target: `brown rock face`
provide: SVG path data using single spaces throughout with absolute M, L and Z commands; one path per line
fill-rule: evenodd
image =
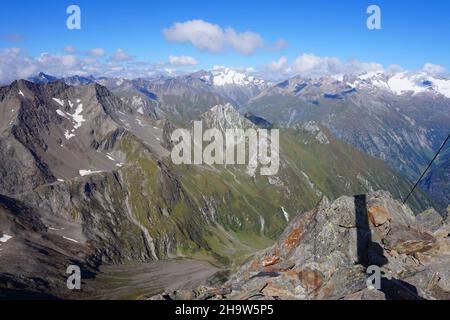
M 387 221 L 391 219 L 391 217 L 389 213 L 382 207 L 372 207 L 368 209 L 369 214 L 369 218 L 372 224 L 376 227 L 380 226 L 387 222 Z
M 433 248 L 436 242 L 435 238 L 429 234 L 421 232 L 417 230 L 405 227 L 406 226 L 394 226 L 389 232 L 387 236 L 384 241 L 386 248 L 397 251 L 398 253 L 403 254 L 411 255 L 415 253 L 421 252 L 425 252 Z
M 266 257 L 262 262 L 262 266 L 265 267 L 271 266 L 275 264 L 279 261 L 280 261 L 280 257 L 276 256 L 268 256 L 270 257 Z
M 284 243 L 285 246 L 290 250 L 296 247 L 301 239 L 303 233 L 303 229 L 301 225 L 300 227 L 294 229 L 290 234 Z
M 323 285 L 324 283 L 324 276 L 320 271 L 311 269 L 310 268 L 306 268 L 298 272 L 298 276 L 302 285 L 307 291 L 308 292 L 318 292 Z

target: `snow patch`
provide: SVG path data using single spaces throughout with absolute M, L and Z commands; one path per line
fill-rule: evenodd
M 71 133 L 70 134 L 68 130 L 66 130 L 64 134 L 66 139 L 69 140 L 74 137 L 75 137 L 75 134 Z
M 70 134 L 68 130 L 64 133 L 67 140 L 68 140 L 75 136 L 74 131 L 82 126 L 82 123 L 86 121 L 84 117 L 80 114 L 83 112 L 83 104 L 79 104 L 73 114 L 66 114 L 60 110 L 58 108 L 57 112 L 58 114 L 63 116 L 67 118 L 68 117 L 73 118 L 71 119 L 75 122 L 74 125 L 74 129 L 71 130 Z
M 71 115 L 73 119 L 76 123 L 75 125 L 75 129 L 79 128 L 85 120 L 83 116 L 81 114 L 83 111 L 83 104 L 79 104 L 76 110 L 75 109 L 75 113 Z
M 98 173 L 100 173 L 103 171 L 99 171 L 85 170 L 79 170 L 80 177 L 81 176 L 85 176 Z
M 0 238 L 0 242 L 5 243 L 13 237 L 6 234 L 2 234 L 4 235 Z
M 65 118 L 70 120 L 70 118 L 66 113 L 59 109 L 57 109 L 56 112 L 57 114 Z
M 60 106 L 64 106 L 64 101 L 57 98 L 52 98 L 52 100 L 53 100 L 59 104 Z
M 80 243 L 78 241 L 67 237 L 63 236 L 63 238 L 70 241 L 76 243 Z
M 390 88 L 395 94 L 400 95 L 408 92 L 412 92 L 416 93 L 426 91 L 427 89 L 416 84 L 416 83 L 412 78 L 408 77 L 407 77 L 406 73 L 400 73 L 395 75 L 388 80 L 388 84 Z
M 19 95 L 23 96 L 24 97 L 25 97 L 22 91 L 20 89 L 19 91 Z

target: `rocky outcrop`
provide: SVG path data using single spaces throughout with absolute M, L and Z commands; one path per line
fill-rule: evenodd
M 416 217 L 418 225 L 426 230 L 434 232 L 442 227 L 444 223 L 444 219 L 442 217 L 437 211 L 432 208 L 429 209 L 421 213 Z
M 433 233 L 434 226 L 430 227 L 428 221 L 422 216 L 416 218 L 408 207 L 395 200 L 387 192 L 375 192 L 370 194 L 353 197 L 344 196 L 332 202 L 325 198 L 312 210 L 299 215 L 292 220 L 277 242 L 271 247 L 259 253 L 237 270 L 221 288 L 201 288 L 193 292 L 175 292 L 155 297 L 169 299 L 184 298 L 207 299 L 341 299 L 364 300 L 393 299 L 437 299 L 450 298 L 450 273 L 447 269 L 450 262 L 450 241 L 447 225 L 443 225 Z M 369 288 L 367 282 L 367 269 L 372 266 L 380 268 L 382 276 L 379 290 Z

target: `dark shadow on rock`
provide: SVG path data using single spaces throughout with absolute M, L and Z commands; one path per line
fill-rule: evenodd
M 379 243 L 374 242 L 370 242 L 369 245 L 368 249 L 368 253 L 369 265 L 375 265 L 379 267 L 381 267 L 386 264 L 388 263 L 388 259 L 384 256 L 384 252 L 383 249 Z
M 375 265 L 381 267 L 389 262 L 385 256 L 384 257 L 383 249 L 379 243 L 372 241 L 371 231 L 368 214 L 366 195 L 358 195 L 354 197 L 355 211 L 355 217 L 357 232 L 357 247 L 358 263 L 362 265 L 366 268 L 371 265 Z
M 362 265 L 367 268 L 369 265 L 369 249 L 371 242 L 372 244 L 371 233 L 368 218 L 367 206 L 366 195 L 358 195 L 354 197 L 355 211 L 355 222 L 357 230 L 357 247 L 358 263 Z
M 386 300 L 426 300 L 419 296 L 418 292 L 416 287 L 404 281 L 398 279 L 392 278 L 393 279 L 381 278 L 381 287 L 380 291 L 381 291 L 385 294 Z
M 278 277 L 280 274 L 276 272 L 268 272 L 262 271 L 264 272 L 260 272 L 257 274 L 252 276 L 250 279 L 252 279 L 260 277 Z
M 358 195 L 354 197 L 355 211 L 355 218 L 357 230 L 357 249 L 358 263 L 366 267 L 373 265 L 380 267 L 388 263 L 388 259 L 384 255 L 384 251 L 380 244 L 372 241 L 371 230 L 369 221 L 366 195 Z M 381 277 L 381 287 L 380 291 L 384 293 L 387 300 L 424 300 L 419 295 L 416 287 L 404 281 L 395 278 L 389 279 Z

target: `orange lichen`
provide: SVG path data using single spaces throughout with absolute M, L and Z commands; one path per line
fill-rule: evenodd
M 323 285 L 324 280 L 323 276 L 320 271 L 314 270 L 307 268 L 302 270 L 298 273 L 299 278 L 301 281 L 303 286 L 309 291 L 315 292 L 319 290 Z
M 271 266 L 279 262 L 280 261 L 280 257 L 278 256 L 267 256 L 262 262 L 263 267 Z
M 368 209 L 368 213 L 369 219 L 373 225 L 377 227 L 384 224 L 385 223 L 389 220 L 391 219 L 391 215 L 382 207 L 376 206 L 377 207 L 372 207 Z
M 298 226 L 300 227 L 294 229 L 289 235 L 287 239 L 285 240 L 284 245 L 290 250 L 291 250 L 296 247 L 297 247 L 302 237 L 303 233 L 303 228 L 302 226 Z

